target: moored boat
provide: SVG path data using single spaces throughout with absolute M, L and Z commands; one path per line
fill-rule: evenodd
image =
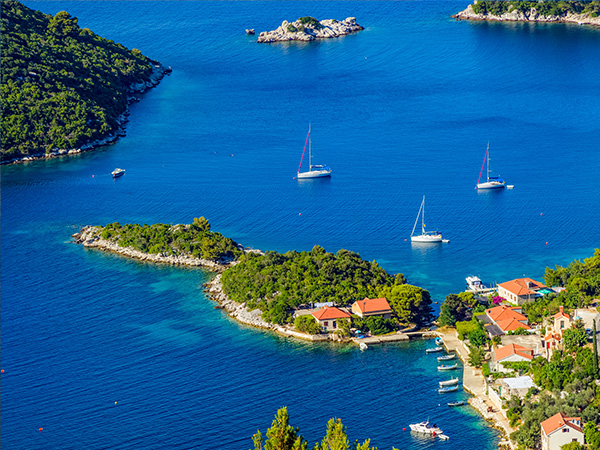
M 312 165 L 312 142 L 310 136 L 311 131 L 311 127 L 309 124 L 309 130 L 307 136 L 307 140 L 309 148 L 309 170 L 305 172 L 300 172 L 306 148 L 306 141 L 304 148 L 297 175 L 297 179 L 308 179 L 317 178 L 330 177 L 332 173 L 332 169 L 325 165 Z
M 457 355 L 453 353 L 446 355 L 437 357 L 437 360 L 440 361 L 445 361 L 454 359 L 456 356 Z
M 443 348 L 438 346 L 438 347 L 429 348 L 425 350 L 427 354 L 428 353 L 434 353 L 443 351 Z
M 409 426 L 411 430 L 419 433 L 428 434 L 435 436 L 444 433 L 436 424 L 431 425 L 428 420 L 424 422 L 414 424 L 410 424 Z
M 458 389 L 458 385 L 453 386 L 443 387 L 442 387 L 438 389 L 438 393 L 443 393 L 456 392 Z
M 502 178 L 498 177 L 490 177 L 489 160 L 490 160 L 489 155 L 489 142 L 488 144 L 482 166 L 476 188 L 479 189 L 497 189 L 505 187 L 505 182 Z M 486 181 L 480 184 L 481 175 L 483 170 L 483 166 L 485 163 L 487 159 L 487 168 Z
M 125 174 L 125 170 L 120 168 L 117 168 L 112 172 L 111 173 L 113 177 L 113 178 L 117 178 Z
M 438 370 L 440 371 L 453 370 L 457 369 L 457 364 L 453 364 L 455 365 L 444 365 L 438 366 Z
M 441 338 L 437 337 L 435 340 L 436 345 L 441 346 L 443 345 L 443 340 Z
M 463 401 L 458 401 L 454 402 L 449 402 L 446 404 L 450 407 L 461 406 L 467 404 L 467 402 Z
M 457 385 L 459 381 L 458 376 L 457 378 L 453 378 L 449 380 L 440 381 L 439 384 L 440 387 L 451 386 L 453 385 Z
M 424 196 L 414 225 L 411 234 L 411 242 L 424 243 L 434 243 L 449 242 L 448 240 L 444 240 L 441 233 L 437 231 L 425 231 L 426 226 L 424 222 L 424 212 L 425 196 Z M 422 220 L 421 227 L 421 234 L 417 235 L 414 235 L 418 220 L 420 216 Z

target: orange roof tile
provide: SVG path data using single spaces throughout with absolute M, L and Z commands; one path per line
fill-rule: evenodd
M 533 350 L 525 347 L 514 344 L 510 344 L 496 349 L 495 352 L 496 357 L 496 361 L 499 361 L 515 354 L 524 357 L 528 359 L 533 359 Z
M 565 314 L 563 310 L 563 306 L 560 306 L 560 308 L 559 312 L 554 315 L 553 314 L 553 318 L 558 319 L 556 318 L 564 317 L 570 320 L 571 319 L 569 315 Z
M 579 421 L 582 419 L 579 417 L 568 417 L 563 414 L 559 412 L 542 422 L 541 425 L 546 435 L 548 435 L 553 432 L 561 428 L 566 425 L 582 433 L 582 428 L 570 422 L 573 420 L 577 420 Z
M 504 320 L 496 321 L 497 326 L 505 332 L 511 331 L 515 331 L 520 328 L 527 330 L 532 328 L 528 325 L 523 323 L 516 319 L 512 318 L 509 318 Z
M 335 307 L 329 307 L 325 306 L 325 307 L 319 310 L 312 313 L 313 316 L 318 320 L 327 320 L 343 318 L 351 318 L 350 314 Z
M 541 289 L 546 287 L 546 286 L 532 279 L 527 277 L 528 278 L 522 278 L 516 279 L 502 283 L 498 285 L 518 296 L 521 296 L 535 293 L 534 289 Z M 531 285 L 528 288 L 528 282 Z
M 488 309 L 485 312 L 493 321 L 498 322 L 498 320 L 505 320 L 510 318 L 518 320 L 522 320 L 527 321 L 527 317 L 519 312 L 515 311 L 515 309 L 522 309 L 519 307 L 510 307 L 503 305 Z
M 387 302 L 386 298 L 379 298 L 373 299 L 365 298 L 365 299 L 355 302 L 360 311 L 364 314 L 379 312 L 391 312 L 391 309 L 388 302 Z

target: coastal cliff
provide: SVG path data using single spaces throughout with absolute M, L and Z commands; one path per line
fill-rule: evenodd
M 537 2 L 512 2 L 504 1 L 502 2 L 479 0 L 462 11 L 451 17 L 461 20 L 498 21 L 525 22 L 573 23 L 600 26 L 600 18 L 592 12 L 576 12 L 576 10 L 562 10 L 554 9 L 547 12 L 542 9 L 548 5 L 542 4 L 538 5 Z M 544 2 L 550 4 L 555 2 Z
M 357 23 L 355 17 L 349 17 L 342 21 L 338 21 L 334 19 L 328 19 L 320 21 L 312 17 L 303 17 L 294 22 L 283 21 L 281 25 L 277 29 L 270 31 L 264 31 L 260 33 L 257 42 L 260 43 L 267 43 L 287 41 L 313 41 L 317 39 L 322 39 L 333 38 L 353 33 L 365 29 Z

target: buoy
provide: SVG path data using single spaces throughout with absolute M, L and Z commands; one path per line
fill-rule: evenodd
M 301 216 L 301 213 L 299 213 L 299 216 Z
M 408 239 L 404 239 L 405 243 L 407 240 Z
M 1 368 L 0 373 L 4 373 L 4 369 L 2 369 Z
M 41 428 L 40 426 L 39 431 L 42 432 L 43 430 L 42 426 Z
M 543 213 L 540 213 L 540 216 L 543 216 Z
M 432 434 L 435 438 L 436 435 L 436 433 L 434 430 Z
M 92 177 L 95 177 L 95 175 L 92 175 Z
M 548 245 L 548 242 L 546 242 L 546 245 Z
M 117 401 L 115 401 L 114 403 L 116 406 L 117 402 Z
M 403 431 L 405 431 L 405 428 L 403 428 Z

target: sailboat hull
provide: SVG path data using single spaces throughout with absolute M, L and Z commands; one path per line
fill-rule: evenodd
M 498 189 L 506 187 L 504 182 L 491 181 L 493 182 L 486 182 L 477 184 L 477 189 Z
M 411 242 L 424 243 L 439 243 L 443 242 L 443 239 L 441 234 L 434 234 L 426 235 L 428 234 L 425 234 L 421 235 L 417 235 L 411 236 Z
M 330 177 L 332 172 L 330 169 L 328 170 L 316 170 L 298 173 L 297 176 L 298 179 L 306 179 L 317 178 Z

